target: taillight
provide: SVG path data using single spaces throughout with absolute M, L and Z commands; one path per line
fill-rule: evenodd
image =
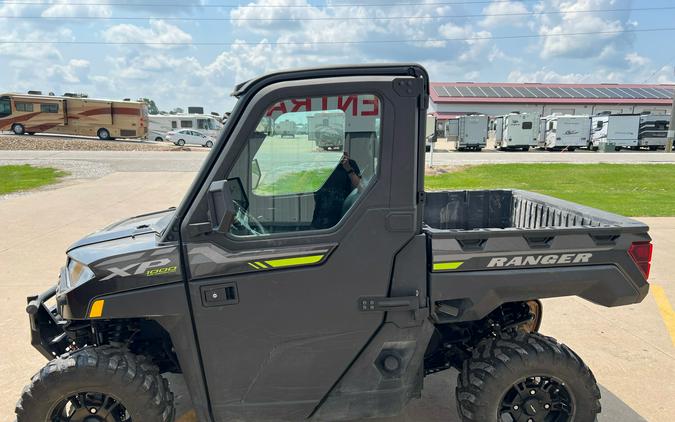
M 632 243 L 628 251 L 629 254 L 635 263 L 644 275 L 648 280 L 650 271 L 652 254 L 653 250 L 653 246 L 650 242 L 646 241 L 647 242 L 636 242 Z

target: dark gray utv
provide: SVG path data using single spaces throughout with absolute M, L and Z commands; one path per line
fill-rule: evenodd
M 647 294 L 651 249 L 648 227 L 640 222 L 534 193 L 514 190 L 424 192 L 425 121 L 429 97 L 427 71 L 414 63 L 310 69 L 269 74 L 236 87 L 237 106 L 178 208 L 126 219 L 85 237 L 68 248 L 66 265 L 54 287 L 27 300 L 33 346 L 49 360 L 23 392 L 15 410 L 19 422 L 164 422 L 174 420 L 174 398 L 162 373 L 182 373 L 199 421 L 331 421 L 398 415 L 410 400 L 421 396 L 424 376 L 452 368 L 459 371 L 455 395 L 461 421 L 593 421 L 600 410 L 600 394 L 593 375 L 577 354 L 554 339 L 538 333 L 542 312 L 541 298 L 577 296 L 607 307 L 640 302 Z M 343 113 L 341 150 L 324 152 L 304 135 L 282 139 L 273 132 L 277 123 L 290 120 L 300 127 L 323 113 Z

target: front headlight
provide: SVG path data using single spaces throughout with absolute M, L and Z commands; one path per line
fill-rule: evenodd
M 90 268 L 83 264 L 71 258 L 68 263 L 67 269 L 68 277 L 68 287 L 75 287 L 91 279 L 95 276 L 93 272 Z

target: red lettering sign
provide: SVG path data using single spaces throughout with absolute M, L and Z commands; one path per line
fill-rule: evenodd
M 362 103 L 364 104 L 362 105 L 372 105 L 372 110 L 366 111 L 367 110 L 362 110 L 361 115 L 364 116 L 378 116 L 379 114 L 379 102 L 377 97 L 373 97 L 372 99 L 363 99 Z

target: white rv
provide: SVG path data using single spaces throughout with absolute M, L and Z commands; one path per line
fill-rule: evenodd
M 173 115 L 149 115 L 149 125 L 148 140 L 162 141 L 166 139 L 166 133 L 170 131 L 174 131 L 182 129 L 191 129 L 203 134 L 217 139 L 219 133 L 223 126 L 219 119 L 213 115 L 197 114 L 177 114 Z
M 542 148 L 553 150 L 562 150 L 564 149 L 572 151 L 577 148 L 587 147 L 590 136 L 590 129 L 591 121 L 590 116 L 584 115 L 552 115 L 542 119 L 546 123 L 542 129 L 544 132 L 541 137 L 543 141 Z
M 486 146 L 486 142 L 488 134 L 488 126 L 489 118 L 485 115 L 469 115 L 465 116 L 460 116 L 459 119 L 457 145 L 457 150 L 460 151 L 471 149 L 479 151 Z
M 503 150 L 520 149 L 526 151 L 532 147 L 537 146 L 539 134 L 540 116 L 535 113 L 511 113 L 494 120 L 498 125 L 501 120 L 501 130 L 496 127 L 495 134 L 495 147 Z
M 591 138 L 588 144 L 588 148 L 592 150 L 597 150 L 601 143 L 609 143 L 614 144 L 617 151 L 623 148 L 637 148 L 638 144 L 638 136 L 640 121 L 640 115 L 634 114 L 606 114 L 592 117 L 591 124 Z
M 307 116 L 307 133 L 309 141 L 314 141 L 318 147 L 325 150 L 338 149 L 343 149 L 344 145 L 345 123 L 345 114 L 342 112 L 334 112 L 327 111 L 312 114 Z
M 664 114 L 657 115 L 653 114 L 648 114 L 646 115 L 641 115 L 638 136 L 638 146 L 642 148 L 647 148 L 651 150 L 664 149 L 666 145 L 667 136 L 670 120 L 670 115 Z
M 431 115 L 427 115 L 426 120 L 426 129 L 425 134 L 426 144 L 425 146 L 428 152 L 431 148 L 433 142 L 434 144 L 437 140 L 436 125 L 437 120 L 435 116 Z

